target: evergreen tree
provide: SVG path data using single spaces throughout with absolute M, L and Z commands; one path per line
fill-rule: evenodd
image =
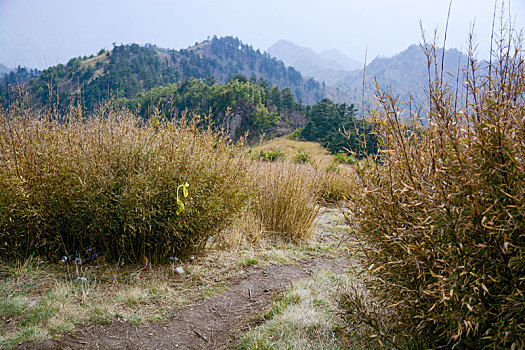
M 307 110 L 307 115 L 308 121 L 302 130 L 301 135 L 305 140 L 319 142 L 333 153 L 349 151 L 355 152 L 357 156 L 362 156 L 366 153 L 375 153 L 377 149 L 375 137 L 371 133 L 370 125 L 365 120 L 357 120 L 354 118 L 356 110 L 353 105 L 337 104 L 328 99 L 324 99 Z M 366 139 L 366 148 L 364 141 Z

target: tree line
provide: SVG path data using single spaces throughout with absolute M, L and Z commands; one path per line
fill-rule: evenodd
M 47 68 L 41 72 L 22 68 L 4 77 L 0 85 L 0 98 L 3 106 L 7 107 L 13 100 L 17 86 L 25 85 L 34 105 L 44 107 L 52 105 L 58 110 L 65 110 L 73 103 L 78 103 L 86 114 L 92 113 L 107 100 L 111 99 L 147 118 L 154 112 L 168 118 L 179 118 L 186 113 L 209 114 L 216 126 L 233 128 L 232 136 L 236 139 L 248 131 L 253 138 L 263 135 L 276 136 L 298 129 L 296 134 L 306 140 L 319 142 L 333 153 L 348 148 L 360 154 L 366 148 L 359 146 L 363 139 L 360 134 L 370 134 L 368 124 L 362 121 L 356 122 L 354 106 L 338 104 L 324 98 L 323 87 L 313 79 L 304 79 L 298 71 L 232 37 L 214 38 L 183 50 L 169 50 L 150 45 L 113 45 L 112 50 L 101 49 L 96 55 L 73 58 L 66 63 Z M 369 137 L 366 149 L 374 151 L 374 139 Z

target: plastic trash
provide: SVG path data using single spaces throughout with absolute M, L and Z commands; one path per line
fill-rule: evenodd
M 80 266 L 91 261 L 96 259 L 101 256 L 101 253 L 94 250 L 94 248 L 91 248 L 87 250 L 87 255 L 88 257 L 84 259 L 80 258 L 78 252 L 74 255 L 63 256 L 60 261 L 60 263 L 64 264 L 72 262 Z
M 185 271 L 182 266 L 179 266 L 175 268 L 174 271 L 181 275 L 185 273 Z
M 63 256 L 61 260 L 59 261 L 62 263 L 67 263 L 73 261 L 74 261 L 74 257 L 73 255 L 69 255 L 67 256 Z
M 101 253 L 99 252 L 97 252 L 93 254 L 87 259 L 91 260 L 95 259 L 101 256 Z

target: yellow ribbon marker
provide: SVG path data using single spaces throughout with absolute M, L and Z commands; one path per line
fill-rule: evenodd
M 179 207 L 177 211 L 176 210 L 176 215 L 180 215 L 180 213 L 184 210 L 185 206 L 183 202 L 180 200 L 179 195 L 179 191 L 182 187 L 182 191 L 184 198 L 188 197 L 188 192 L 187 188 L 189 185 L 186 181 L 185 183 L 178 186 L 177 191 L 177 198 L 176 196 L 177 203 Z

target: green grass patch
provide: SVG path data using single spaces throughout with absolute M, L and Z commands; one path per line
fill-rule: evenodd
M 256 259 L 253 259 L 248 258 L 241 260 L 241 266 L 247 266 L 256 265 L 260 262 Z
M 228 290 L 228 287 L 223 284 L 222 282 L 214 286 L 204 288 L 203 292 L 202 290 L 202 295 L 205 300 L 210 299 L 222 292 Z
M 240 338 L 238 348 L 243 350 L 276 349 L 345 349 L 344 339 L 339 338 L 337 330 L 341 321 L 334 312 L 337 308 L 338 289 L 344 287 L 348 282 L 348 275 L 339 275 L 325 271 L 321 271 L 311 278 L 294 283 L 291 289 L 283 293 L 272 303 L 271 310 L 264 316 L 265 322 L 246 333 Z

